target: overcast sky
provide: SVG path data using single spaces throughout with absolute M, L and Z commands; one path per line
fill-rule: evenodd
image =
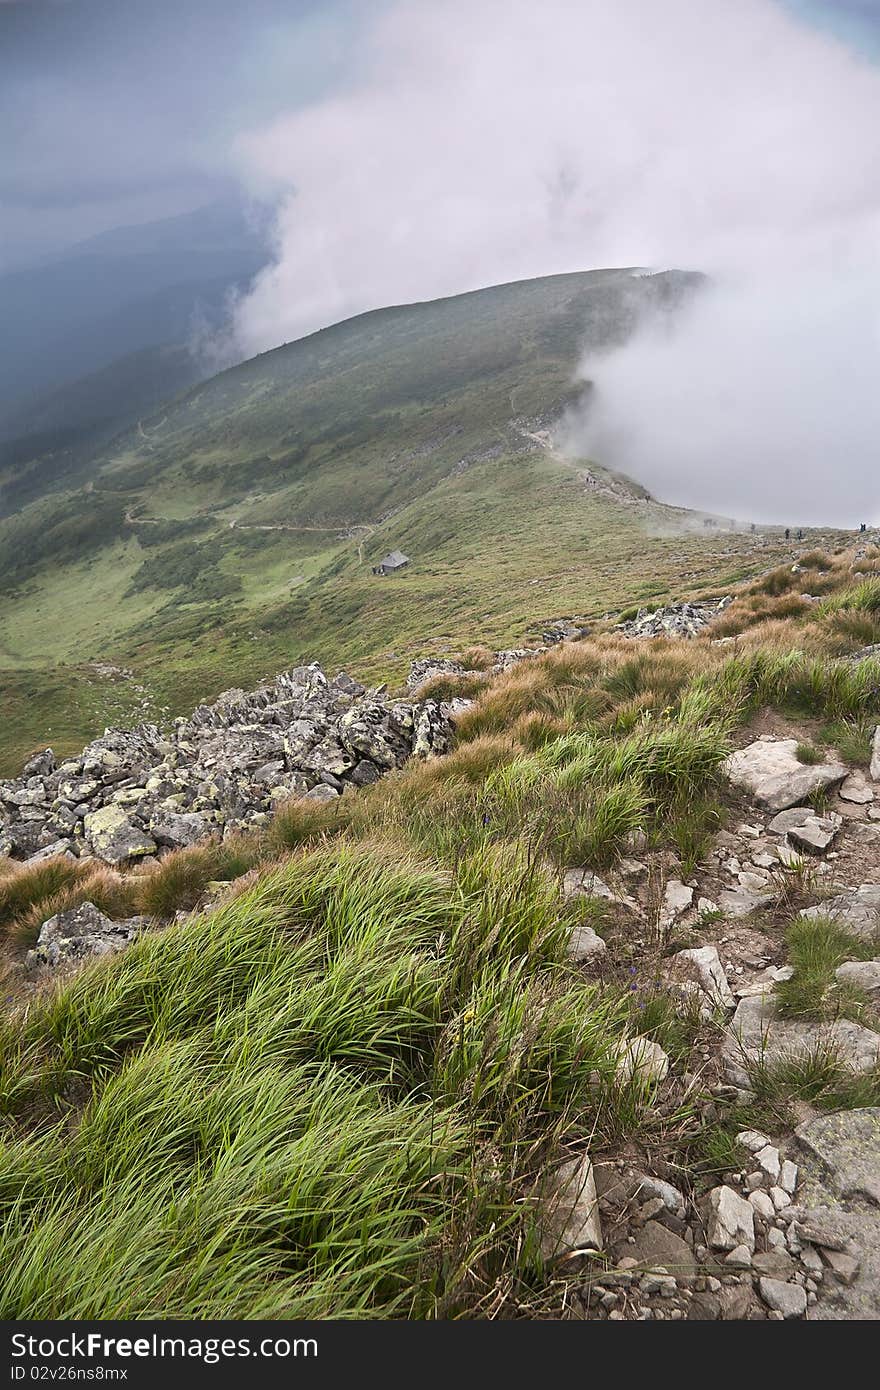
M 237 136 L 275 114 L 291 110 L 348 81 L 367 7 L 351 0 L 0 0 L 0 268 L 106 229 L 186 211 L 237 189 L 238 168 L 233 152 Z
M 643 339 L 614 361 L 582 364 L 598 385 L 601 409 L 581 425 L 580 445 L 680 501 L 725 508 L 747 499 L 752 515 L 778 515 L 795 485 L 801 495 L 799 520 L 878 508 L 876 442 L 880 434 L 880 395 L 875 386 L 880 335 L 880 0 L 445 0 L 0 0 L 0 269 L 104 229 L 184 211 L 234 190 L 272 208 L 272 260 L 235 310 L 227 342 L 231 355 L 246 356 L 371 307 L 449 294 L 507 280 L 605 265 L 681 266 L 710 272 L 718 292 L 669 339 Z
M 255 170 L 242 167 L 239 141 L 277 116 L 292 113 L 329 95 L 346 95 L 375 61 L 368 36 L 378 32 L 390 0 L 0 0 L 0 269 L 108 228 L 188 210 L 238 187 L 242 174 L 252 189 Z M 880 52 L 880 0 L 779 0 L 811 23 L 828 25 L 863 52 Z M 570 0 L 572 15 L 582 7 Z

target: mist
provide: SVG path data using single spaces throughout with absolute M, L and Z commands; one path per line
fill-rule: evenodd
M 277 199 L 274 260 L 235 310 L 234 341 L 239 354 L 250 355 L 349 315 L 385 304 L 440 296 L 514 279 L 605 265 L 704 270 L 711 285 L 676 323 L 650 324 L 627 348 L 599 361 L 585 355 L 579 374 L 594 383 L 586 411 L 567 421 L 565 446 L 632 475 L 665 499 L 757 520 L 858 522 L 878 513 L 876 374 L 880 327 L 880 69 L 831 33 L 822 32 L 773 0 L 614 0 L 548 0 L 539 8 L 522 0 L 450 0 L 443 6 L 404 0 L 380 9 L 364 34 L 351 84 L 246 131 L 233 145 L 240 175 L 250 191 Z
M 558 446 L 568 454 L 591 457 L 634 476 L 664 501 L 703 509 L 744 521 L 847 526 L 880 521 L 880 483 L 877 466 L 880 417 L 877 368 L 880 357 L 880 296 L 876 272 L 780 265 L 757 273 L 730 274 L 706 285 L 677 316 L 649 321 L 628 345 L 601 358 L 585 356 L 581 374 L 593 384 L 583 407 L 567 416 L 559 432 Z

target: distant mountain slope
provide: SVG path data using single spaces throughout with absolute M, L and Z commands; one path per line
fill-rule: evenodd
M 412 656 L 475 640 L 514 645 L 547 619 L 573 613 L 594 615 L 648 599 L 699 591 L 761 568 L 760 538 L 719 537 L 687 514 L 651 501 L 638 485 L 554 452 L 551 427 L 579 391 L 573 370 L 584 348 L 600 349 L 625 339 L 645 312 L 675 308 L 701 278 L 676 272 L 648 275 L 616 269 L 553 277 L 492 288 L 444 300 L 371 312 L 245 362 L 140 417 L 133 428 L 80 466 L 81 487 L 39 497 L 0 521 L 0 571 L 4 617 L 0 629 L 0 716 L 11 751 L 47 736 L 64 747 L 109 720 L 179 709 L 297 659 L 349 662 L 364 674 L 399 676 Z M 395 548 L 412 560 L 397 579 L 376 579 L 371 566 Z M 5 478 L 9 510 L 23 478 Z M 107 662 L 135 673 L 131 679 L 107 675 Z M 45 459 L 29 466 L 35 491 Z
M 0 466 L 10 458 L 9 440 L 20 452 L 28 435 L 71 430 L 70 441 L 86 439 L 93 423 L 95 444 L 110 420 L 120 429 L 131 422 L 136 407 L 146 408 L 204 375 L 204 368 L 179 356 L 180 373 L 171 380 L 167 369 L 143 372 L 145 384 L 156 378 L 155 391 L 142 384 L 136 393 L 126 388 L 126 369 L 113 370 L 118 361 L 145 350 L 184 346 L 192 335 L 194 315 L 208 323 L 220 321 L 230 289 L 247 283 L 266 260 L 264 245 L 237 205 L 223 203 L 145 227 L 116 229 L 75 247 L 56 260 L 0 277 L 4 330 L 0 343 Z M 102 394 L 98 374 L 110 368 Z M 63 389 L 61 409 L 56 394 Z

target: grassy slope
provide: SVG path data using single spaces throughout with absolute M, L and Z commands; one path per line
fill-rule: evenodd
M 584 1272 L 575 1260 L 548 1272 L 538 1255 L 540 1177 L 568 1152 L 645 1148 L 697 1194 L 737 1160 L 733 1137 L 744 1125 L 777 1124 L 794 1097 L 822 1108 L 878 1103 L 880 1075 L 851 1078 L 829 1061 L 818 1075 L 756 1076 L 757 1108 L 730 1111 L 690 1082 L 686 1092 L 615 1081 L 615 1048 L 627 1028 L 658 1040 L 672 1055 L 675 1075 L 698 1072 L 722 1020 L 701 1026 L 660 984 L 665 956 L 682 942 L 616 918 L 606 902 L 558 899 L 560 868 L 614 862 L 636 825 L 646 833 L 645 855 L 672 851 L 685 878 L 706 855 L 724 810 L 719 768 L 737 728 L 766 706 L 827 725 L 830 738 L 878 719 L 878 662 L 855 665 L 834 658 L 880 632 L 880 578 L 853 585 L 847 555 L 792 573 L 789 565 L 744 592 L 722 621 L 740 649 L 714 645 L 712 630 L 691 642 L 632 643 L 608 634 L 566 646 L 490 682 L 460 726 L 457 750 L 329 806 L 293 801 L 266 832 L 172 854 L 149 873 L 125 876 L 63 861 L 0 870 L 0 927 L 20 952 L 49 911 L 87 898 L 114 912 L 150 911 L 157 925 L 119 958 L 90 966 L 0 1024 L 0 1213 L 5 1227 L 0 1306 L 5 1317 L 564 1317 Z M 825 941 L 819 972 L 816 932 L 798 947 L 786 1006 L 812 1009 L 845 945 Z M 565 958 L 570 929 L 586 919 L 609 939 L 608 957 L 591 977 Z M 256 867 L 213 908 L 162 928 L 177 908 L 193 908 L 214 878 L 230 879 Z M 828 595 L 820 607 L 799 600 L 805 592 Z
M 47 498 L 0 522 L 0 575 L 4 606 L 0 637 L 0 772 L 13 771 L 28 750 L 48 736 L 60 751 L 74 748 L 107 722 L 184 710 L 230 684 L 245 684 L 300 658 L 347 664 L 364 676 L 397 679 L 414 655 L 474 640 L 520 645 L 531 626 L 568 612 L 598 615 L 638 601 L 722 588 L 767 566 L 750 537 L 682 530 L 682 517 L 659 506 L 644 509 L 585 490 L 578 465 L 558 459 L 526 437 L 572 399 L 573 367 L 583 346 L 619 341 L 648 304 L 673 302 L 682 289 L 682 276 L 639 277 L 612 271 L 531 281 L 443 301 L 371 313 L 245 363 L 164 407 L 95 463 L 94 475 L 81 491 Z M 413 558 L 405 577 L 375 581 L 369 565 L 398 545 Z M 91 668 L 99 660 L 134 669 L 136 681 L 103 678 Z

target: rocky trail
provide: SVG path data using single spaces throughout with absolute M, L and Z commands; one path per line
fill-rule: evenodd
M 695 1006 L 706 1025 L 688 1067 L 679 1075 L 658 1046 L 638 1037 L 630 1040 L 631 1072 L 656 1089 L 652 1106 L 660 1113 L 673 1112 L 698 1095 L 703 1117 L 754 1103 L 755 1074 L 781 1066 L 806 1067 L 833 1057 L 852 1078 L 877 1072 L 880 1050 L 880 783 L 834 758 L 808 765 L 798 761 L 796 739 L 768 733 L 748 737 L 726 762 L 730 807 L 740 823 L 716 835 L 712 851 L 691 876 L 679 877 L 675 858 L 639 847 L 603 878 L 586 869 L 569 870 L 563 891 L 601 899 L 616 917 L 616 927 L 603 935 L 582 926 L 570 942 L 572 956 L 598 975 L 630 969 L 636 990 L 651 975 Z M 598 1154 L 583 1166 L 574 1196 L 571 1174 L 563 1173 L 556 1195 L 568 1213 L 564 1246 L 603 1252 L 590 1263 L 572 1315 L 615 1319 L 847 1319 L 880 1317 L 880 1109 L 872 1106 L 823 1114 L 802 1103 L 802 1123 L 778 1132 L 741 1131 L 737 1136 L 738 1166 L 723 1172 L 714 1186 L 681 1164 Z M 787 959 L 785 928 L 798 902 L 800 919 L 830 919 L 851 935 L 859 958 L 841 963 L 835 973 L 837 985 L 857 984 L 868 1004 L 859 1023 L 841 1013 L 822 1020 L 787 1016 L 779 1007 L 777 989 L 795 973 Z M 880 776 L 880 730 L 871 772 Z

